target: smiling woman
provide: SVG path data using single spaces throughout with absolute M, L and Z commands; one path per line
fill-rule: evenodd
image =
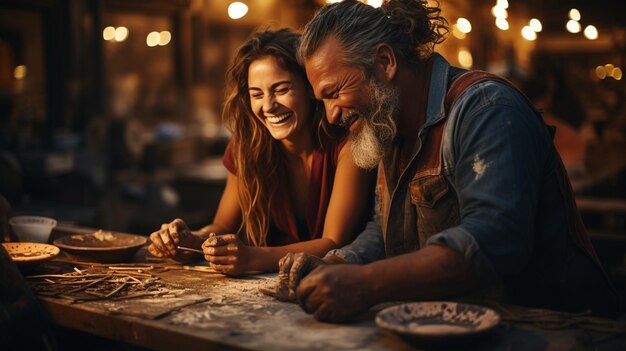
M 177 245 L 194 248 L 202 247 L 205 258 L 218 270 L 228 274 L 239 274 L 252 271 L 277 271 L 279 259 L 289 252 L 305 252 L 320 256 L 351 241 L 364 226 L 371 213 L 373 198 L 373 183 L 375 172 L 362 170 L 356 166 L 350 152 L 350 142 L 342 128 L 330 126 L 325 118 L 323 106 L 316 101 L 303 67 L 298 64 L 295 54 L 300 35 L 285 29 L 257 32 L 241 46 L 227 74 L 227 86 L 223 119 L 233 136 L 224 154 L 224 164 L 228 170 L 227 184 L 213 223 L 197 231 L 190 231 L 182 220 L 177 219 L 152 234 L 149 250 L 152 254 L 183 259 L 193 257 L 194 253 L 176 251 Z
M 266 56 L 256 60 L 250 64 L 248 80 L 251 108 L 256 117 L 265 125 L 274 139 L 281 140 L 285 146 L 295 149 L 311 149 L 314 141 L 310 131 L 311 108 L 315 103 L 312 99 L 304 80 L 281 66 L 279 59 L 273 56 Z

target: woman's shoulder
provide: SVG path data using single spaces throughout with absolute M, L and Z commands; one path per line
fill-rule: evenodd
M 349 138 L 347 134 L 343 134 L 335 137 L 328 138 L 324 144 L 320 149 L 320 154 L 327 157 L 331 157 L 335 166 L 338 164 L 340 156 L 344 150 L 345 146 L 349 145 Z M 347 148 L 346 151 L 350 151 Z

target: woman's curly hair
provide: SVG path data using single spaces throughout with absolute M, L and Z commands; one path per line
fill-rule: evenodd
M 251 63 L 260 58 L 270 56 L 276 58 L 282 67 L 301 79 L 310 91 L 312 114 L 310 128 L 312 139 L 318 143 L 317 147 L 323 148 L 329 139 L 340 135 L 337 127 L 330 126 L 324 115 L 324 109 L 320 102 L 314 101 L 312 90 L 308 82 L 304 68 L 297 62 L 296 55 L 300 35 L 288 29 L 284 28 L 277 30 L 261 30 L 254 33 L 239 49 L 226 75 L 226 85 L 225 99 L 222 115 L 223 122 L 232 135 L 230 146 L 237 174 L 239 202 L 242 210 L 242 223 L 239 231 L 245 230 L 249 245 L 260 246 L 267 246 L 267 237 L 270 226 L 270 210 L 278 187 L 279 173 L 285 166 L 283 154 L 279 141 L 275 140 L 262 122 L 255 115 L 251 107 L 248 86 L 248 71 Z

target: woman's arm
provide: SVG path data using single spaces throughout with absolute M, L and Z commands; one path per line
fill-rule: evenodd
M 359 225 L 363 223 L 364 216 L 369 217 L 370 206 L 373 195 L 373 185 L 376 175 L 376 170 L 367 171 L 357 167 L 354 162 L 350 150 L 351 142 L 347 141 L 340 152 L 331 196 L 326 214 L 322 238 L 292 244 L 279 247 L 263 247 L 255 248 L 265 254 L 257 256 L 263 259 L 258 266 L 272 271 L 278 269 L 278 261 L 289 252 L 303 252 L 322 257 L 330 250 L 341 247 L 348 244 L 356 237 Z
M 322 257 L 330 250 L 347 244 L 354 239 L 364 216 L 369 216 L 369 206 L 373 191 L 372 186 L 376 175 L 376 171 L 366 171 L 359 168 L 355 165 L 350 152 L 349 140 L 340 151 L 332 192 L 327 211 L 324 226 L 322 238 L 276 247 L 256 247 L 246 246 L 234 235 L 226 235 L 212 242 L 208 241 L 203 245 L 205 253 L 205 259 L 216 265 L 219 270 L 228 274 L 239 274 L 251 271 L 277 271 L 279 260 L 289 252 L 303 252 Z
M 238 229 L 242 220 L 242 216 L 239 201 L 237 176 L 228 171 L 226 185 L 218 206 L 216 214 L 213 223 L 206 226 L 195 232 L 204 242 L 210 233 L 220 234 L 235 233 Z

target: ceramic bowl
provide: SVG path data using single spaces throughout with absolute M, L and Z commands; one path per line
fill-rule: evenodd
M 78 234 L 67 236 L 54 240 L 54 244 L 59 247 L 69 256 L 74 259 L 83 261 L 107 263 L 124 262 L 130 262 L 139 249 L 148 242 L 147 237 L 127 233 L 113 232 L 99 230 L 95 232 L 91 233 Z
M 9 223 L 13 232 L 21 242 L 32 242 L 47 243 L 49 239 L 52 229 L 56 226 L 57 222 L 55 219 L 41 216 L 16 216 L 9 219 Z
M 470 338 L 475 338 L 498 325 L 500 321 L 500 315 L 492 309 L 477 305 L 445 301 L 435 301 L 433 302 L 421 302 L 401 304 L 386 308 L 378 313 L 375 320 L 379 327 L 397 334 L 409 342 L 420 344 L 430 344 L 440 342 L 450 343 L 455 342 L 461 342 Z

